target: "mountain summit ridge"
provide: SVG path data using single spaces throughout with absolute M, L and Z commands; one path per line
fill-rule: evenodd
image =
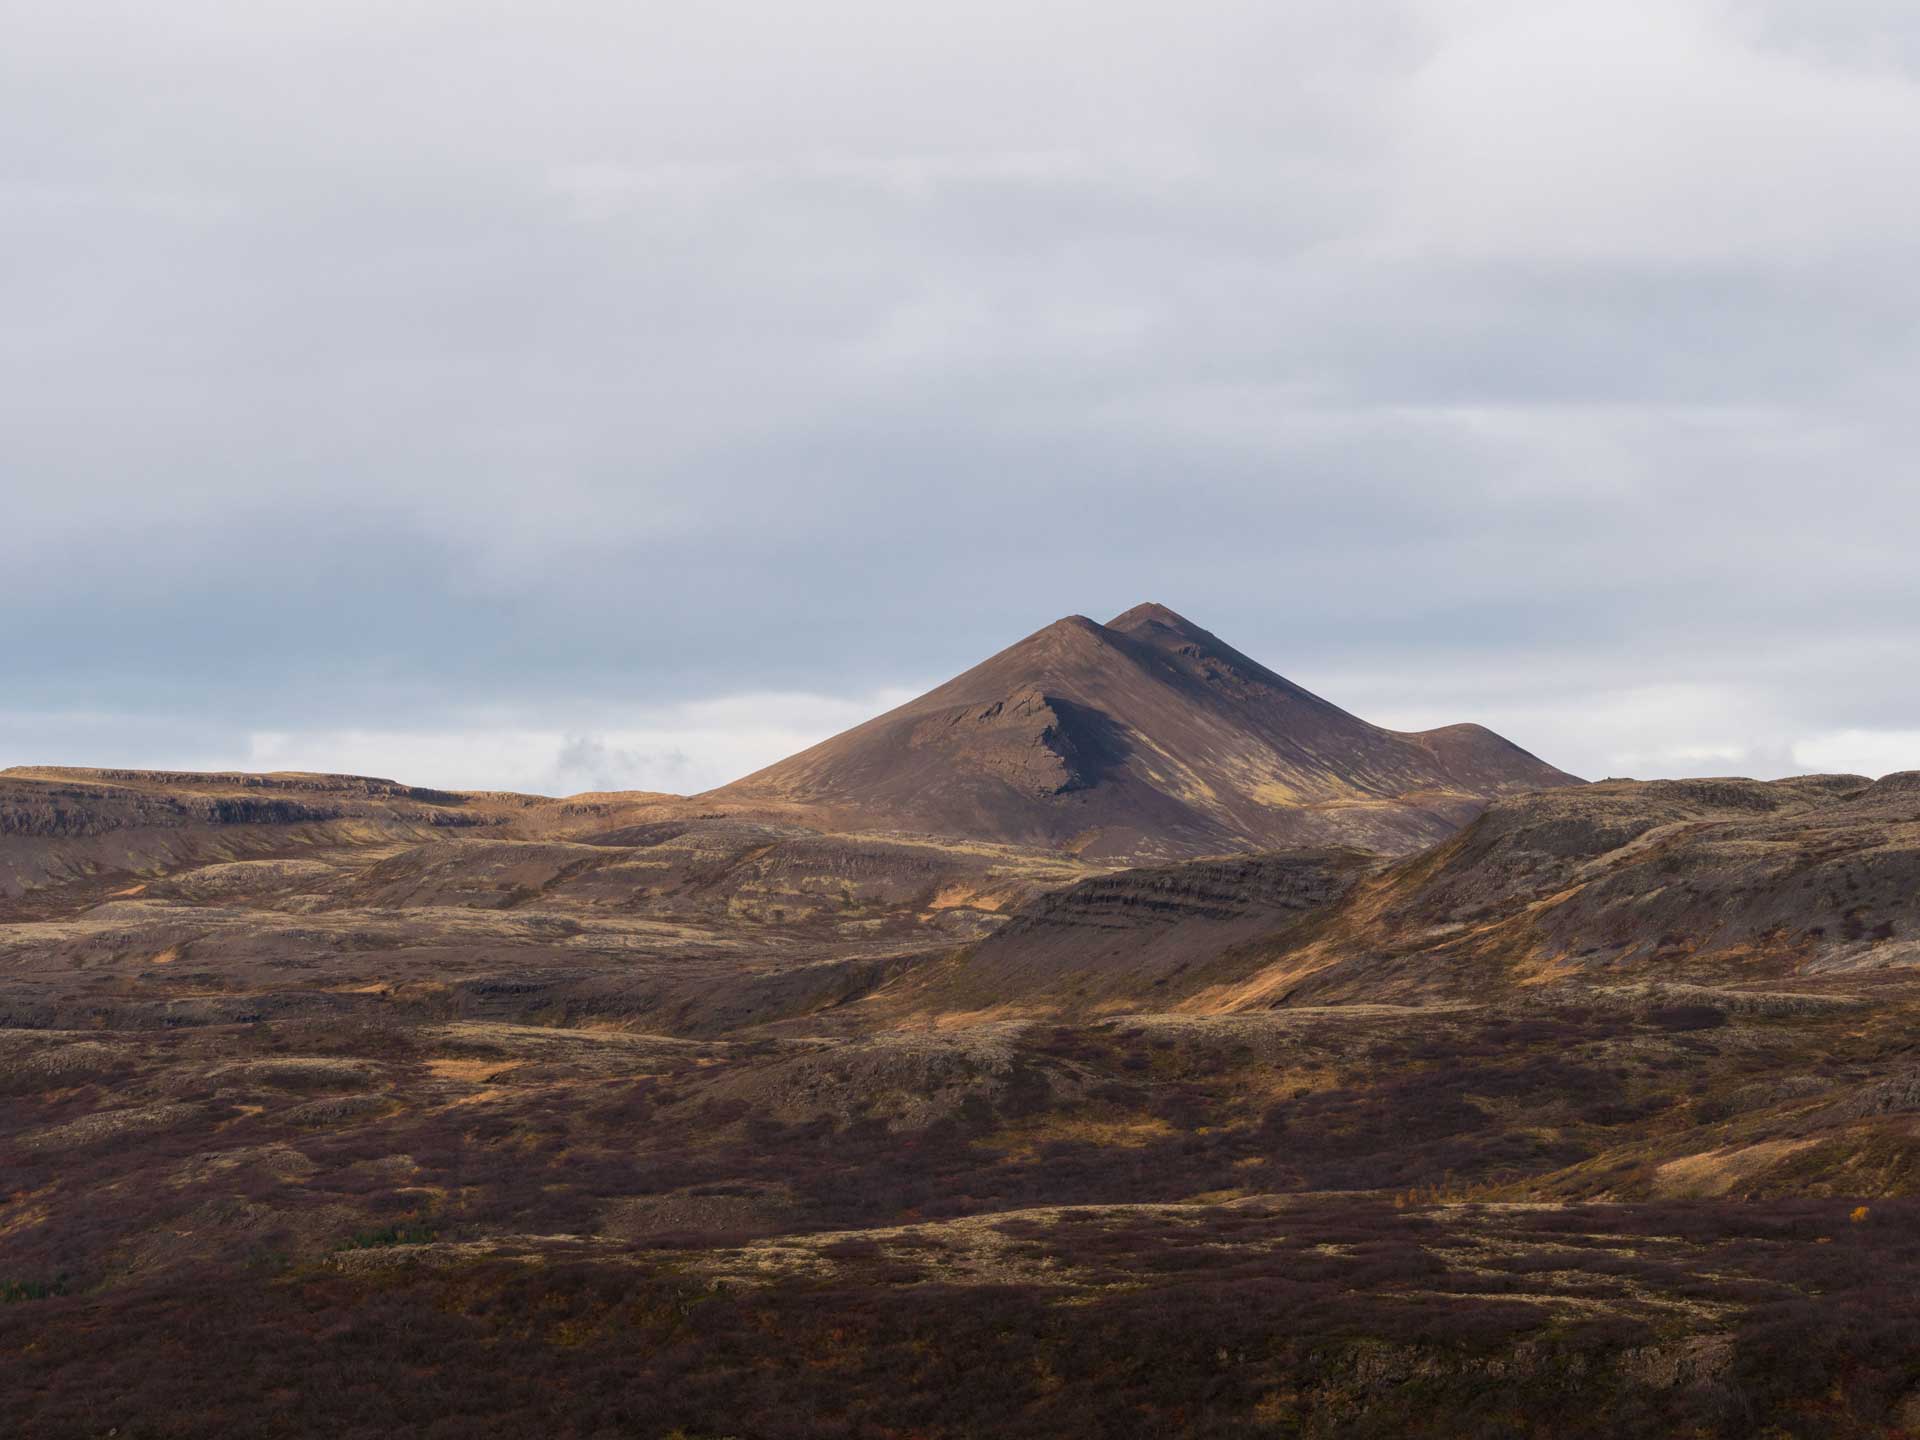
M 703 797 L 726 802 L 775 802 L 827 807 L 860 828 L 920 831 L 996 842 L 1049 845 L 1089 856 L 1181 856 L 1307 844 L 1358 844 L 1403 851 L 1444 835 L 1476 815 L 1492 796 L 1579 782 L 1481 726 L 1461 725 L 1405 734 L 1374 726 L 1269 669 L 1164 605 L 1148 601 L 1103 624 L 1077 614 L 1058 619 L 912 701 Z

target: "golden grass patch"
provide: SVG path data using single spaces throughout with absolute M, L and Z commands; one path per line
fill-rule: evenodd
M 937 893 L 929 904 L 929 909 L 936 912 L 958 908 L 971 908 L 997 913 L 1004 905 L 1004 899 L 970 887 L 955 885 L 946 887 Z
M 507 1071 L 520 1067 L 528 1062 L 521 1060 L 480 1059 L 458 1059 L 451 1058 L 425 1061 L 425 1067 L 435 1078 L 466 1083 L 483 1083 Z
M 1715 1150 L 1673 1160 L 1658 1166 L 1654 1181 L 1657 1194 L 1679 1197 L 1700 1197 L 1725 1195 L 1743 1182 L 1756 1177 L 1779 1161 L 1818 1143 L 1814 1138 L 1765 1141 L 1748 1146 Z
M 1000 1151 L 1006 1161 L 1034 1160 L 1045 1145 L 1058 1141 L 1075 1141 L 1118 1149 L 1141 1148 L 1173 1135 L 1175 1130 L 1165 1121 L 1154 1117 L 1105 1120 L 1067 1116 L 1048 1116 L 1034 1123 L 1003 1131 L 984 1142 L 987 1147 Z

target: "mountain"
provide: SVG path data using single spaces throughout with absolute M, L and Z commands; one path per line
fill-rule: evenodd
M 1276 674 L 1162 605 L 1143 603 L 1103 625 L 1077 614 L 1057 621 L 917 699 L 700 799 L 729 804 L 798 804 L 831 813 L 837 827 L 894 829 L 1063 848 L 1089 858 L 1120 856 L 1173 858 L 1256 848 L 1353 843 L 1398 853 L 1447 835 L 1477 815 L 1491 797 L 1580 782 L 1477 724 L 1403 734 L 1371 725 Z

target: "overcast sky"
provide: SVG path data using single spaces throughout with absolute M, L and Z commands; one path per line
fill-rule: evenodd
M 1920 769 L 1920 9 L 1894 0 L 1169 0 L 741 3 L 737 0 L 0 0 L 0 762 L 343 769 L 467 787 L 696 789 L 731 778 L 926 687 L 1055 618 L 1159 600 L 1367 719 L 1407 728 L 1474 718 L 1587 776 Z

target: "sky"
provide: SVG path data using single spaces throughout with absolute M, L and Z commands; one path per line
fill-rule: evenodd
M 965 6 L 638 0 L 0 0 L 0 762 L 344 770 L 462 788 L 698 790 L 737 776 L 913 695 L 1058 617 L 1164 602 L 1285 675 L 1376 722 L 1406 729 L 1472 719 L 1587 777 L 1920 769 L 1920 264 L 1920 9 L 1890 0 L 977 0 Z

